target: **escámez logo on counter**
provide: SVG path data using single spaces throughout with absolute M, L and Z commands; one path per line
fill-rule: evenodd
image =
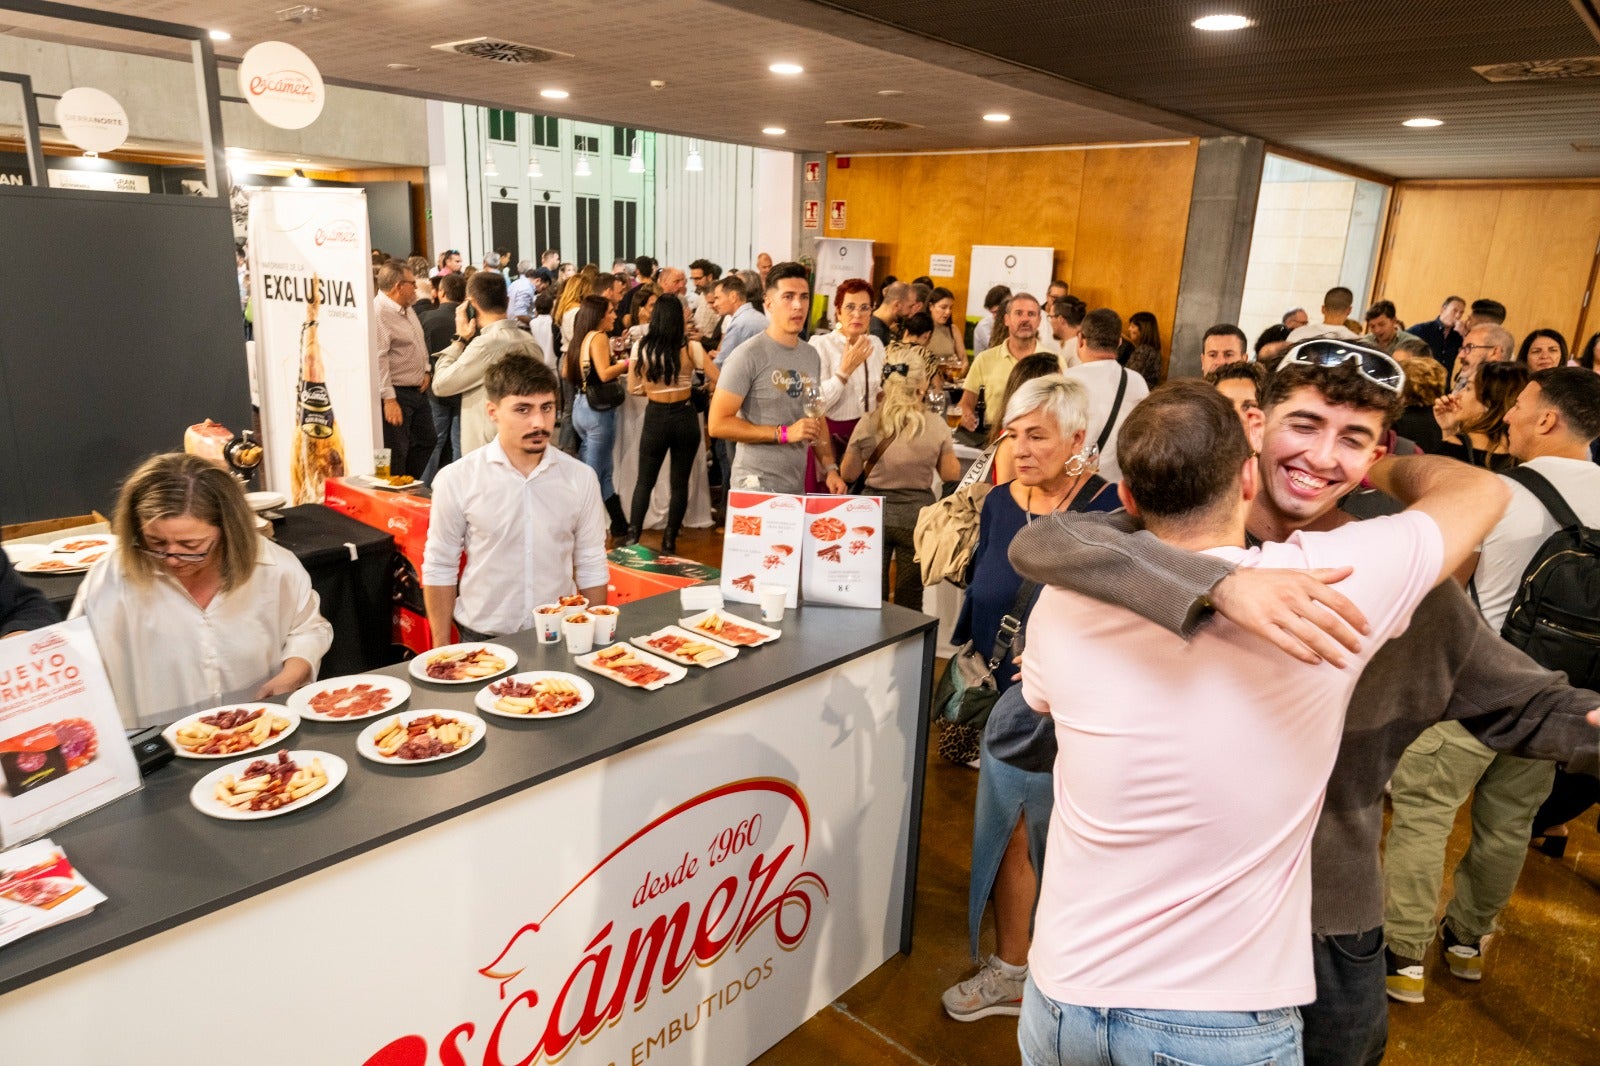
M 703 1026 L 714 1029 L 719 1015 L 775 977 L 784 965 L 771 948 L 792 952 L 808 937 L 815 909 L 828 901 L 828 885 L 805 865 L 811 837 L 810 806 L 796 784 L 775 778 L 734 781 L 686 800 L 638 829 L 558 896 L 541 917 L 516 928 L 480 969 L 483 1009 L 433 1040 L 419 1034 L 400 1036 L 371 1055 L 364 1066 L 527 1066 L 559 1060 L 576 1046 L 596 1041 L 630 1044 L 631 1051 L 598 1061 L 642 1063 Z M 697 969 L 717 971 L 711 977 L 679 985 Z
M 358 240 L 358 231 L 356 225 L 349 220 L 341 219 L 328 222 L 316 230 L 314 240 L 317 246 L 332 244 L 355 245 Z

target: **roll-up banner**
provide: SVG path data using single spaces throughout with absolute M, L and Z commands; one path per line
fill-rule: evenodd
M 1054 248 L 1048 247 L 999 246 L 974 245 L 971 249 L 966 316 L 969 322 L 979 322 L 987 313 L 982 301 L 988 291 L 996 285 L 1006 285 L 1014 293 L 1028 292 L 1042 301 L 1052 279 Z
M 249 249 L 266 488 L 289 495 L 292 505 L 321 501 L 325 478 L 373 472 L 373 451 L 379 444 L 376 350 L 368 217 L 364 192 L 359 189 L 250 188 Z
M 815 275 L 812 304 L 812 326 L 820 331 L 823 321 L 832 322 L 832 303 L 836 287 L 843 281 L 855 277 L 873 281 L 873 241 L 869 239 L 816 238 Z

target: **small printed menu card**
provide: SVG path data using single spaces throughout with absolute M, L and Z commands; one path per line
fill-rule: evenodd
M 87 619 L 79 618 L 0 641 L 0 848 L 8 848 L 40 835 L 141 787 L 141 776 Z
M 48 838 L 0 852 L 0 948 L 29 934 L 89 913 L 106 898 L 74 869 L 62 851 Z
M 798 606 L 798 589 L 800 585 L 802 528 L 805 515 L 803 497 L 792 495 L 733 490 L 727 496 L 726 522 L 721 569 L 721 587 L 724 598 L 731 602 L 758 603 L 757 587 L 763 585 L 777 585 L 787 589 L 786 608 Z
M 882 497 L 856 496 L 806 496 L 805 501 L 805 532 L 802 548 L 802 591 L 805 602 L 868 608 L 882 608 L 883 506 Z

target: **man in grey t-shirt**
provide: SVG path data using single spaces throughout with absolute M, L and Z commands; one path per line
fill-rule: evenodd
M 804 494 L 806 465 L 813 449 L 824 469 L 829 493 L 846 492 L 829 440 L 825 419 L 806 416 L 807 392 L 820 387 L 820 360 L 816 350 L 799 338 L 809 309 L 810 292 L 806 269 L 798 263 L 785 263 L 772 267 L 766 278 L 767 329 L 730 352 L 723 364 L 707 417 L 710 436 L 739 444 L 727 487 L 737 489 Z

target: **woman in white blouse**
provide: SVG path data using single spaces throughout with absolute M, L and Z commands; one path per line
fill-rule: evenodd
M 836 456 L 842 456 L 857 422 L 876 406 L 885 353 L 883 343 L 869 332 L 874 295 L 871 283 L 854 277 L 841 282 L 835 290 L 834 305 L 837 328 L 829 333 L 811 338 L 811 344 L 819 354 L 821 370 L 820 393 Z M 807 470 L 806 492 L 826 492 L 825 486 L 812 463 Z
M 123 718 L 130 727 L 166 724 L 194 711 L 233 702 L 273 699 L 311 681 L 332 640 L 332 626 L 319 614 L 319 600 L 303 567 L 292 553 L 258 535 L 242 490 L 229 473 L 193 455 L 171 454 L 149 458 L 125 481 L 112 522 L 118 546 L 88 572 L 70 614 L 88 617 Z

